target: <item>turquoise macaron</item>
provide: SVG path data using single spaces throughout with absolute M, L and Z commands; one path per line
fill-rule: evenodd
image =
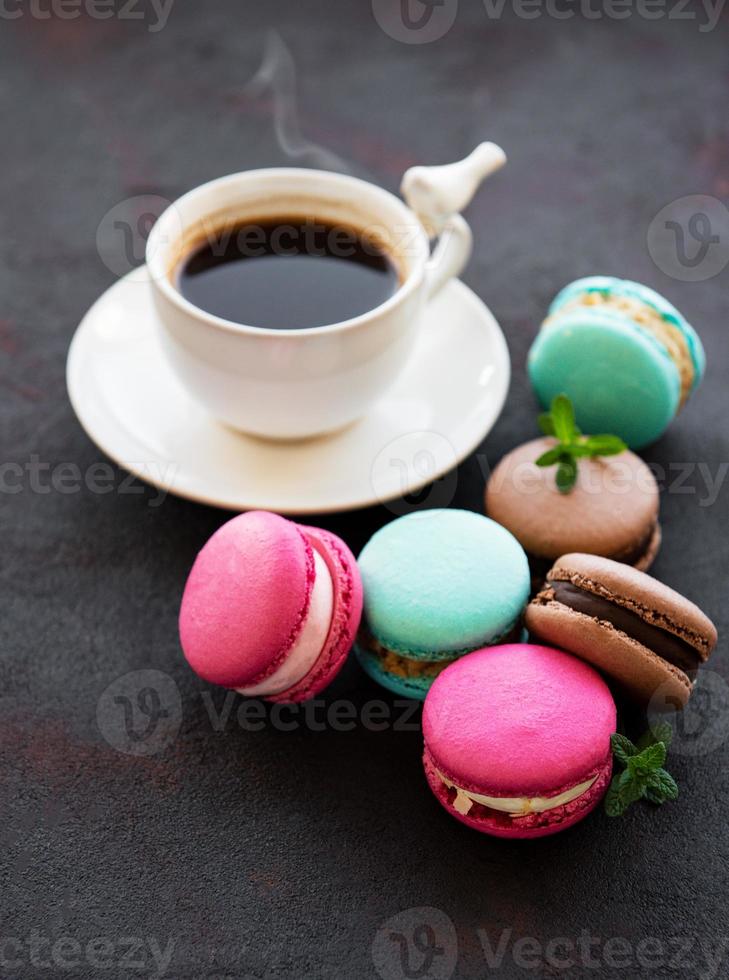
M 542 406 L 547 408 L 555 396 L 563 392 L 572 400 L 578 424 L 585 432 L 618 434 L 633 450 L 648 445 L 660 437 L 704 377 L 706 360 L 701 340 L 682 315 L 658 293 L 638 283 L 605 276 L 596 276 L 577 280 L 562 290 L 555 298 L 528 355 L 528 374 Z
M 456 509 L 435 509 L 416 512 L 394 520 L 379 530 L 364 547 L 358 559 L 364 590 L 364 618 L 354 650 L 368 675 L 389 690 L 404 697 L 423 699 L 438 674 L 457 658 L 476 649 L 520 637 L 520 618 L 530 595 L 530 574 L 526 554 L 514 536 L 498 523 L 475 512 Z

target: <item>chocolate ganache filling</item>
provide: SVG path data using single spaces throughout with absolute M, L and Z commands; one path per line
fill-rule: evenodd
M 550 581 L 546 584 L 553 591 L 555 600 L 570 608 L 593 618 L 609 622 L 617 629 L 656 653 L 672 665 L 677 667 L 690 677 L 695 675 L 701 662 L 698 652 L 686 641 L 676 635 L 646 621 L 633 611 L 566 581 Z
M 653 523 L 637 544 L 626 550 L 604 556 L 628 565 L 635 566 L 646 554 L 656 533 L 657 523 Z M 559 555 L 555 554 L 553 558 L 548 558 L 528 553 L 530 569 L 534 583 L 540 584 L 545 580 Z M 576 548 L 573 550 L 581 550 Z

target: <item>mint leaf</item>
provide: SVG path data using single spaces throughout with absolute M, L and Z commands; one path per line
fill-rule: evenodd
M 669 722 L 664 721 L 653 724 L 636 743 L 639 750 L 642 750 L 655 743 L 661 741 L 667 748 L 670 746 L 673 736 L 673 728 Z
M 550 412 L 543 412 L 538 417 L 538 425 L 545 436 L 555 436 L 555 429 Z
M 572 457 L 568 457 L 559 463 L 556 476 L 556 481 L 557 487 L 560 493 L 565 494 L 570 492 L 574 486 L 577 478 L 577 463 Z
M 646 787 L 643 798 L 656 805 L 660 805 L 666 802 L 666 798 L 662 791 L 657 787 L 649 786 Z
M 593 456 L 594 454 L 590 449 L 585 441 L 580 440 L 580 441 L 572 443 L 562 449 L 563 451 L 576 458 Z
M 631 792 L 636 793 L 635 798 L 631 802 L 641 799 L 649 786 L 649 782 L 650 772 L 639 771 L 637 772 L 631 772 L 627 769 L 623 775 L 629 775 L 630 779 Z
M 612 780 L 605 798 L 604 808 L 608 816 L 613 817 L 622 816 L 628 805 L 623 801 L 619 790 L 618 783 L 619 776 L 615 776 Z
M 663 743 L 667 750 L 673 739 L 674 731 L 672 725 L 668 722 L 664 721 L 652 726 L 650 730 L 653 736 L 654 741 Z
M 604 434 L 602 435 L 593 435 L 585 437 L 583 444 L 591 456 L 603 456 L 616 455 L 626 451 L 628 447 L 618 436 Z
M 628 768 L 622 772 L 618 778 L 618 787 L 622 800 L 628 805 L 639 800 L 642 796 L 646 783 L 640 778 L 636 779 Z
M 555 397 L 551 405 L 551 417 L 556 437 L 563 443 L 568 444 L 574 440 L 577 433 L 574 412 L 572 404 L 568 397 L 564 394 L 560 394 Z
M 679 790 L 677 783 L 671 775 L 666 770 L 661 768 L 650 774 L 648 784 L 649 789 L 660 794 L 664 800 L 674 800 L 678 798 Z
M 621 816 L 631 804 L 638 801 L 643 796 L 645 787 L 641 782 L 634 779 L 630 771 L 626 769 L 612 780 L 605 802 L 605 808 L 608 816 Z
M 662 767 L 666 757 L 666 742 L 655 739 L 656 734 L 663 734 L 668 723 L 662 722 L 639 738 L 637 745 L 625 736 L 616 733 L 611 736 L 611 748 L 615 759 L 627 767 L 618 775 L 614 776 L 605 801 L 605 809 L 609 816 L 621 816 L 632 803 L 643 798 L 656 805 L 678 798 L 679 791 L 675 779 Z
M 564 451 L 560 446 L 548 450 L 544 453 L 535 461 L 537 466 L 543 467 L 555 465 L 561 461 L 564 455 Z
M 559 394 L 552 401 L 550 411 L 541 413 L 538 417 L 538 426 L 546 436 L 556 437 L 558 444 L 545 452 L 536 460 L 536 465 L 543 467 L 557 465 L 556 483 L 560 492 L 567 495 L 575 485 L 577 477 L 577 459 L 614 455 L 626 450 L 627 446 L 619 437 L 608 434 L 601 434 L 593 436 L 583 436 L 576 422 L 574 410 L 569 397 L 564 394 Z
M 633 772 L 648 773 L 663 766 L 666 758 L 666 748 L 665 744 L 661 742 L 657 742 L 643 750 L 637 755 L 632 757 L 629 762 L 629 766 Z
M 611 746 L 614 757 L 626 766 L 630 757 L 638 754 L 638 749 L 626 736 L 616 733 L 611 736 Z

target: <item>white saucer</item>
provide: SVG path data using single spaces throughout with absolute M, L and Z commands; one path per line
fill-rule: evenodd
M 336 434 L 296 443 L 267 442 L 235 432 L 212 419 L 187 393 L 168 367 L 160 347 L 148 284 L 137 270 L 115 284 L 94 304 L 77 329 L 68 354 L 67 383 L 72 406 L 88 435 L 112 459 L 147 482 L 185 498 L 233 510 L 262 509 L 299 514 L 341 511 L 385 502 L 417 490 L 448 471 L 474 450 L 496 422 L 505 400 L 510 380 L 510 357 L 501 329 L 485 304 L 459 280 L 448 284 L 427 308 L 416 348 L 402 375 L 367 417 Z

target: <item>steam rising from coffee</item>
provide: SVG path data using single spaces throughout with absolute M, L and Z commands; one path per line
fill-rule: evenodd
M 355 168 L 335 153 L 307 139 L 302 135 L 297 106 L 296 66 L 291 52 L 279 34 L 273 30 L 267 36 L 263 60 L 259 69 L 244 89 L 245 94 L 259 97 L 270 92 L 273 98 L 273 117 L 275 133 L 281 150 L 294 161 L 315 168 L 351 174 Z

